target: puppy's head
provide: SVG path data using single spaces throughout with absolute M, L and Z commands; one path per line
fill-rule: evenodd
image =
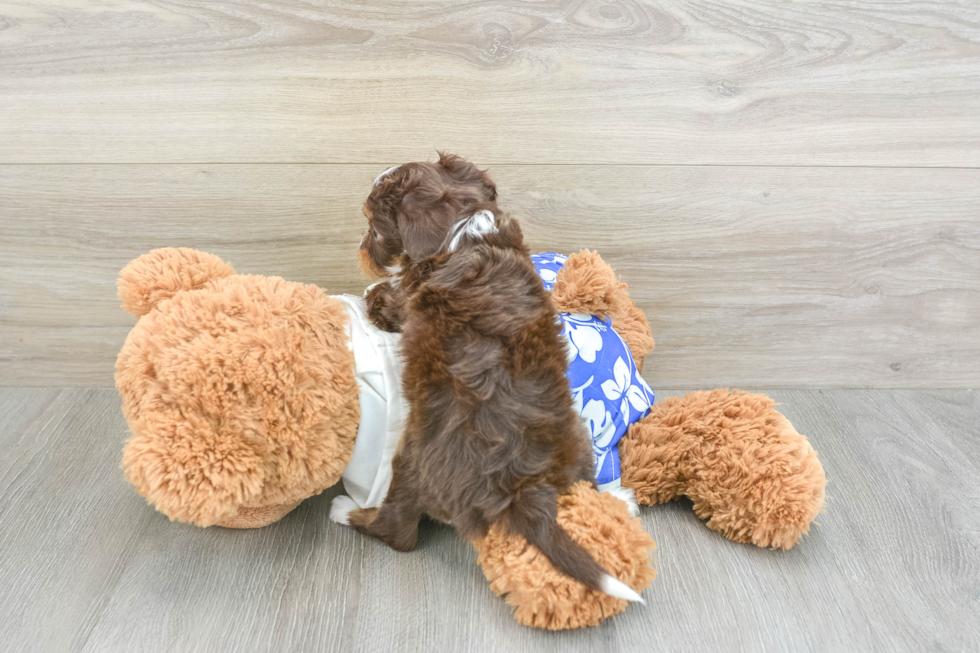
M 404 164 L 384 171 L 376 180 L 362 210 L 369 223 L 358 253 L 361 270 L 374 279 L 385 275 L 385 268 L 397 264 L 404 253 L 411 260 L 419 260 L 437 251 L 462 210 L 478 204 L 493 203 L 496 199 L 496 187 L 486 173 L 461 157 L 440 153 L 438 163 L 418 162 Z

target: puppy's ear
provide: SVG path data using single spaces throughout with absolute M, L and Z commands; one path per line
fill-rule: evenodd
M 459 184 L 474 186 L 480 188 L 483 196 L 483 201 L 492 202 L 497 200 L 497 190 L 495 184 L 488 175 L 486 170 L 480 170 L 475 165 L 459 156 L 439 151 L 439 158 L 438 165 L 443 168 L 446 174 Z
M 397 213 L 397 226 L 404 250 L 414 262 L 434 254 L 438 251 L 447 233 L 454 222 L 458 207 L 449 190 L 433 184 L 422 183 L 403 197 Z

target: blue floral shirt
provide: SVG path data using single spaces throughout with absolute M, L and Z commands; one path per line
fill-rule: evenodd
M 597 460 L 596 476 L 599 489 L 604 490 L 620 485 L 620 464 L 617 444 L 631 425 L 647 415 L 654 400 L 654 393 L 638 372 L 626 342 L 616 333 L 610 319 L 604 320 L 592 315 L 563 313 L 558 316 L 563 328 L 562 335 L 567 341 L 569 360 L 568 377 L 576 409 L 585 421 Z M 530 256 L 547 290 L 552 291 L 559 271 L 567 260 L 567 256 L 554 253 L 544 253 Z

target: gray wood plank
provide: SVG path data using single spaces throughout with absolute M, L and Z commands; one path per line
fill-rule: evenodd
M 878 651 L 975 650 L 980 644 L 980 562 L 980 498 L 975 485 L 980 472 L 980 402 L 975 391 L 781 390 L 772 392 L 784 412 L 818 449 L 829 478 L 827 512 L 801 546 L 784 553 L 731 543 L 705 528 L 684 502 L 642 510 L 643 525 L 658 541 L 658 578 L 645 594 L 646 602 L 594 629 L 560 633 L 536 632 L 513 623 L 506 604 L 492 594 L 475 564 L 475 553 L 446 527 L 427 524 L 418 551 L 399 555 L 326 519 L 334 489 L 307 501 L 277 524 L 255 531 L 201 529 L 170 522 L 147 507 L 122 478 L 117 466 L 125 428 L 112 390 L 0 389 L 0 614 L 0 639 L 9 650 L 26 651 L 398 651 L 465 650 Z M 661 399 L 678 391 L 659 390 Z
M 975 0 L 925 0 L 911 4 L 833 0 L 791 3 L 732 0 L 720 3 L 673 0 L 550 2 L 426 0 L 412 3 L 272 2 L 131 0 L 120 4 L 64 0 L 6 4 L 0 11 L 0 163 L 113 162 L 375 162 L 417 159 L 436 147 L 460 150 L 486 163 L 581 163 L 978 166 L 980 157 L 980 16 Z
M 493 166 L 504 206 L 521 219 L 532 248 L 570 252 L 585 247 L 598 249 L 622 276 L 651 321 L 658 345 L 644 371 L 655 386 L 978 386 L 980 378 L 980 170 L 928 170 L 663 166 L 555 166 Z M 244 271 L 318 284 L 329 292 L 360 292 L 366 282 L 357 272 L 354 253 L 365 225 L 359 209 L 379 165 L 70 166 L 0 166 L 0 385 L 111 386 L 114 359 L 133 321 L 115 299 L 115 276 L 127 261 L 157 246 L 190 246 L 214 252 Z

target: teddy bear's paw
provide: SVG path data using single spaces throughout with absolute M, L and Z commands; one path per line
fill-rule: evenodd
M 352 511 L 358 508 L 357 504 L 349 496 L 343 495 L 339 495 L 332 500 L 330 512 L 329 516 L 332 521 L 349 526 L 349 516 Z
M 621 500 L 626 503 L 630 517 L 637 517 L 639 514 L 639 509 L 634 490 L 623 486 L 617 486 L 603 491 Z

